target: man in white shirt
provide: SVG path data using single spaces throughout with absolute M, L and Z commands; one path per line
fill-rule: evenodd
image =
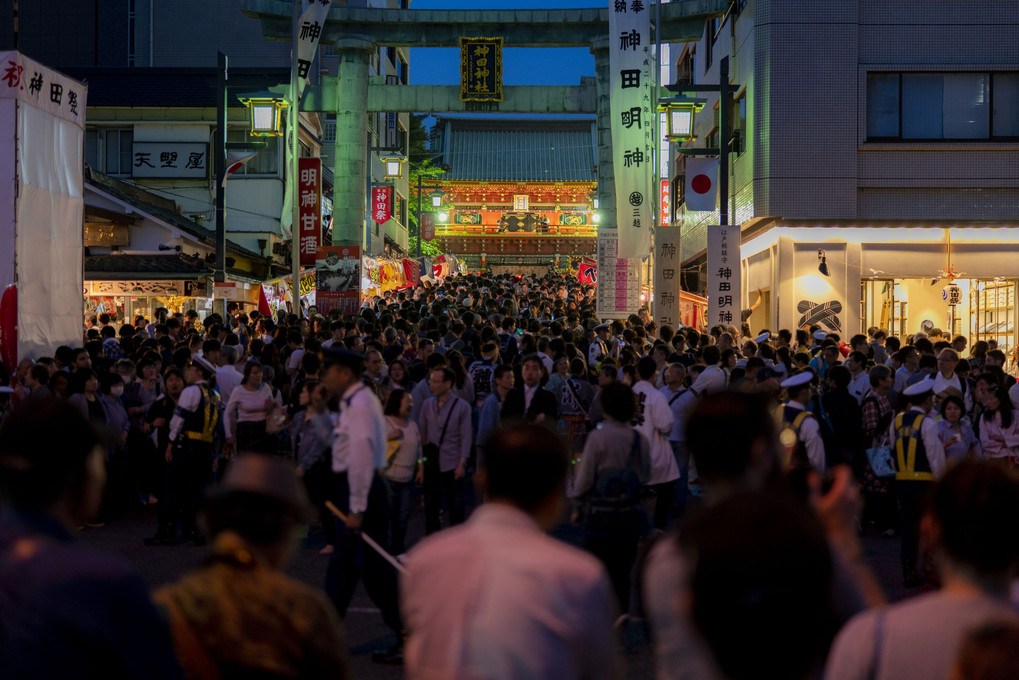
M 779 407 L 779 422 L 794 432 L 796 436 L 795 442 L 789 448 L 786 459 L 794 465 L 808 464 L 819 473 L 824 474 L 826 467 L 826 457 L 824 444 L 821 437 L 819 423 L 807 406 L 810 401 L 810 383 L 814 372 L 807 370 L 792 376 L 781 383 L 781 387 L 787 391 L 788 401 Z
M 867 361 L 866 355 L 859 351 L 854 351 L 847 356 L 846 366 L 850 372 L 851 376 L 851 380 L 848 389 L 849 393 L 856 399 L 858 404 L 862 404 L 864 398 L 871 389 L 869 375 L 865 369 Z
M 657 368 L 653 358 L 646 356 L 640 359 L 637 365 L 637 370 L 639 379 L 633 390 L 637 400 L 634 428 L 644 436 L 650 445 L 651 475 L 646 485 L 654 489 L 656 496 L 654 516 L 654 526 L 658 529 L 665 529 L 669 514 L 675 495 L 675 482 L 680 475 L 677 461 L 667 437 L 671 432 L 674 420 L 672 411 L 665 396 L 653 384 Z
M 216 370 L 216 384 L 220 392 L 221 397 L 221 401 L 225 404 L 229 403 L 230 396 L 235 388 L 239 386 L 242 380 L 242 374 L 236 370 L 236 364 L 238 352 L 238 347 L 228 345 L 221 348 L 220 357 L 220 365 Z
M 944 348 L 938 356 L 938 371 L 934 377 L 933 393 L 938 394 L 950 387 L 957 389 L 963 396 L 966 413 L 971 412 L 973 407 L 972 394 L 967 382 L 955 373 L 955 369 L 959 362 L 959 355 L 954 349 Z
M 322 342 L 321 349 L 324 350 L 334 346 L 338 349 L 342 349 L 344 345 L 343 341 L 345 332 L 345 327 L 342 321 L 334 321 L 331 325 L 331 337 Z
M 615 641 L 612 631 L 614 595 L 601 562 L 586 553 L 546 536 L 544 532 L 557 525 L 561 517 L 568 460 L 562 444 L 551 431 L 536 425 L 498 431 L 489 441 L 479 481 L 487 500 L 465 524 L 429 537 L 411 551 L 401 589 L 401 602 L 409 635 L 406 650 L 406 677 L 411 680 L 456 678 L 607 679 L 616 676 Z
M 335 550 L 327 566 L 325 590 L 343 618 L 358 583 L 362 578 L 369 596 L 381 611 L 383 620 L 397 635 L 397 642 L 392 649 L 373 653 L 373 660 L 382 663 L 402 663 L 401 619 L 398 608 L 396 572 L 377 552 L 362 542 L 361 533 L 371 538 L 384 550 L 388 549 L 388 532 L 390 508 L 388 490 L 378 471 L 386 466 L 387 443 L 384 417 L 381 406 L 371 390 L 362 383 L 363 361 L 361 355 L 344 350 L 331 349 L 322 353 L 326 369 L 322 384 L 340 401 L 340 412 L 335 429 L 332 447 L 332 469 L 337 480 L 332 500 L 347 519 L 338 523 Z M 315 404 L 317 410 L 325 407 L 321 404 Z
M 610 348 L 607 342 L 609 331 L 609 324 L 608 322 L 595 326 L 594 330 L 597 336 L 590 343 L 588 351 L 588 364 L 592 367 L 596 366 L 603 357 L 608 357 L 610 353 Z

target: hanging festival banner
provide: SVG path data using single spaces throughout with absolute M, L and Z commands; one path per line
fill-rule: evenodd
M 679 327 L 680 319 L 680 227 L 659 227 L 655 232 L 653 318 L 659 326 L 668 325 L 675 329 Z
M 479 101 L 498 102 L 503 100 L 502 85 L 502 54 L 503 38 L 472 38 L 460 37 L 461 57 L 461 84 L 460 101 Z
M 598 272 L 596 298 L 596 313 L 602 319 L 626 319 L 629 314 L 636 313 L 640 305 L 640 295 L 639 274 L 640 260 L 633 258 L 622 258 L 618 256 L 616 230 L 604 230 L 599 232 L 597 243 L 597 268 Z
M 383 224 L 391 218 L 392 214 L 392 186 L 378 186 L 372 188 L 371 218 L 379 224 Z
M 727 326 L 734 325 L 739 329 L 741 322 L 741 227 L 737 225 L 709 225 L 707 229 L 707 264 L 708 284 L 707 288 L 708 308 L 707 322 L 709 327 L 720 324 Z
M 331 4 L 331 0 L 302 0 L 302 13 L 298 21 L 297 34 L 297 47 L 298 99 L 306 84 Z
M 339 309 L 343 315 L 356 315 L 360 307 L 361 271 L 360 246 L 330 246 L 318 249 L 316 263 L 316 305 L 320 313 L 326 314 L 333 309 Z
M 647 256 L 651 248 L 651 201 L 658 198 L 652 194 L 651 173 L 653 168 L 654 118 L 650 88 L 653 83 L 649 2 L 623 2 L 610 0 L 608 4 L 609 15 L 610 101 L 612 151 L 616 201 L 616 227 L 618 231 L 618 257 L 623 258 L 642 258 Z
M 305 266 L 314 266 L 317 258 L 317 251 L 321 243 L 321 205 L 322 191 L 321 158 L 299 158 L 299 230 L 300 265 Z

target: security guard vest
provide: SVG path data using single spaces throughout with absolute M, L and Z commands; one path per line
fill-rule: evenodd
M 181 434 L 184 438 L 193 442 L 212 443 L 220 415 L 220 401 L 218 395 L 203 382 L 196 385 L 200 389 L 202 396 L 200 403 L 193 411 L 187 411 L 178 407 L 177 411 L 185 420 Z
M 811 467 L 805 444 L 800 437 L 800 432 L 803 422 L 808 418 L 814 417 L 811 412 L 793 407 L 788 404 L 782 404 L 779 408 L 780 441 L 783 447 L 783 457 L 787 468 Z
M 896 415 L 894 423 L 894 444 L 897 463 L 895 477 L 897 481 L 933 481 L 934 479 L 921 434 L 921 427 L 926 415 L 915 411 L 912 411 Z

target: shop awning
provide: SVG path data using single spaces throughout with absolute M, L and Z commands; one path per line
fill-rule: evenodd
M 197 279 L 212 273 L 211 268 L 201 261 L 177 254 L 163 255 L 146 255 L 113 254 L 107 255 L 85 256 L 84 261 L 84 279 L 88 281 L 109 280 L 134 280 Z

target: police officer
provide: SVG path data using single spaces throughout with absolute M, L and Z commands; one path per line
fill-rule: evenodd
M 610 349 L 607 343 L 610 327 L 610 323 L 606 322 L 593 327 L 597 336 L 591 341 L 588 351 L 588 363 L 591 367 L 595 367 L 604 359 L 609 357 Z
M 902 539 L 900 557 L 903 569 L 904 583 L 907 588 L 917 587 L 922 584 L 917 569 L 919 546 L 919 528 L 924 498 L 932 482 L 944 472 L 946 458 L 935 421 L 928 416 L 933 404 L 934 380 L 929 375 L 922 380 L 907 387 L 902 393 L 909 403 L 909 408 L 895 417 L 890 427 L 890 439 L 893 449 L 892 453 L 896 463 L 895 486 L 899 504 L 900 533 Z
M 794 468 L 809 467 L 823 474 L 826 468 L 826 455 L 818 421 L 807 405 L 810 401 L 810 384 L 814 374 L 810 371 L 803 371 L 788 378 L 781 383 L 781 387 L 786 390 L 788 400 L 779 406 L 778 415 L 779 424 L 783 428 L 780 437 L 786 456 L 787 466 Z
M 330 348 L 322 352 L 326 370 L 322 383 L 339 401 L 339 413 L 332 444 L 332 469 L 337 478 L 333 501 L 346 518 L 345 522 L 338 522 L 335 550 L 327 567 L 325 590 L 343 618 L 358 582 L 362 577 L 369 596 L 381 611 L 383 620 L 397 635 L 397 643 L 392 649 L 374 652 L 372 660 L 382 663 L 402 663 L 402 628 L 398 606 L 397 573 L 379 554 L 363 543 L 360 534 L 365 533 L 386 551 L 389 546 L 390 501 L 384 479 L 379 473 L 386 465 L 387 443 L 385 423 L 381 406 L 372 389 L 365 386 L 361 379 L 364 369 L 363 356 L 357 353 Z
M 185 367 L 185 381 L 188 385 L 182 392 L 170 422 L 169 441 L 166 451 L 166 460 L 170 465 L 169 498 L 163 500 L 170 503 L 171 510 L 169 516 L 175 519 L 178 513 L 184 540 L 193 540 L 196 545 L 203 545 L 205 540 L 196 527 L 195 520 L 205 486 L 211 481 L 216 443 L 222 441 L 222 405 L 215 388 L 215 367 L 203 357 L 196 357 Z M 174 521 L 170 526 L 161 527 L 160 533 L 163 538 L 172 537 Z

